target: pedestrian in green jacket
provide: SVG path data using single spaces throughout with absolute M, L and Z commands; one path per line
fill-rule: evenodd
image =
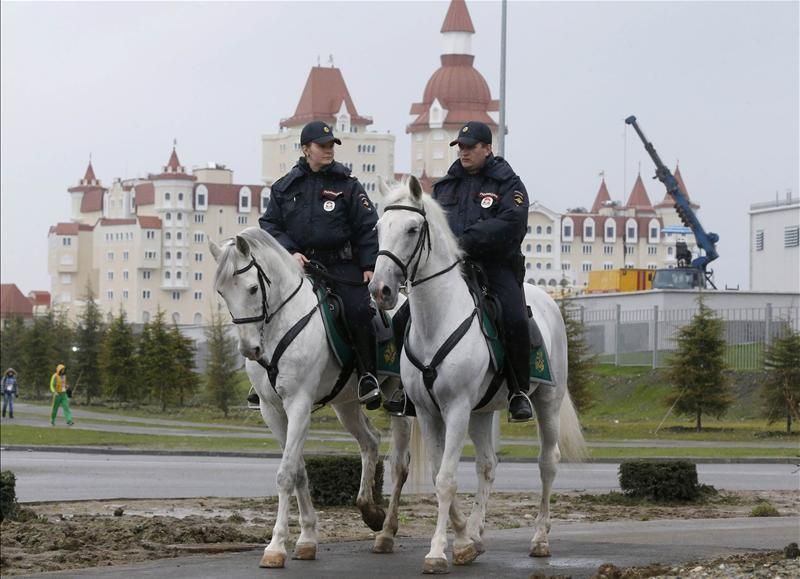
M 53 394 L 53 398 L 51 414 L 51 425 L 55 427 L 55 420 L 57 416 L 59 407 L 63 406 L 65 419 L 68 426 L 73 426 L 72 416 L 69 404 L 69 400 L 67 382 L 65 372 L 65 365 L 59 364 L 56 369 L 56 372 L 52 375 L 50 383 L 50 389 Z

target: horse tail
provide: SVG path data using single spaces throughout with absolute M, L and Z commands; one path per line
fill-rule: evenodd
M 409 476 L 412 493 L 418 493 L 422 492 L 423 485 L 431 481 L 429 465 L 427 460 L 426 451 L 424 440 L 417 418 L 411 418 L 412 426 L 410 448 L 410 471 Z
M 570 396 L 569 392 L 566 391 L 561 405 L 559 418 L 560 422 L 559 439 L 558 443 L 561 454 L 562 462 L 580 462 L 584 460 L 588 457 L 588 451 L 576 410 Z

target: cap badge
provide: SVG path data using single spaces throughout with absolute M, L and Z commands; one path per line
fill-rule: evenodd
M 328 133 L 330 132 L 330 128 L 328 126 L 324 126 L 323 128 L 323 132 Z
M 468 126 L 464 126 L 466 127 L 463 127 L 462 131 L 463 133 L 467 133 L 469 131 L 469 127 Z
M 326 212 L 330 212 L 334 210 L 335 206 L 335 202 L 331 200 L 328 200 L 323 203 L 323 208 Z

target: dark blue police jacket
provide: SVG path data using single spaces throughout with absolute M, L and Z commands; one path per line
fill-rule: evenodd
M 482 169 L 473 176 L 466 172 L 459 159 L 448 169 L 448 174 L 434 185 L 433 196 L 446 211 L 449 224 L 469 258 L 487 264 L 510 265 L 512 258 L 521 255 L 520 245 L 527 231 L 529 199 L 523 183 L 504 158 L 491 155 Z
M 271 188 L 271 197 L 266 211 L 259 219 L 260 226 L 269 233 L 286 249 L 291 253 L 313 250 L 339 250 L 349 241 L 353 250 L 353 258 L 363 271 L 374 270 L 378 247 L 377 233 L 375 229 L 378 213 L 358 180 L 350 175 L 350 170 L 340 163 L 334 162 L 315 173 L 311 171 L 305 159 L 301 158 L 288 174 L 276 181 Z

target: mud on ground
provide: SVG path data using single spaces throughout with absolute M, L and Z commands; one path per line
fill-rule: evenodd
M 202 552 L 217 552 L 263 548 L 270 536 L 278 499 L 272 498 L 217 498 L 62 502 L 26 505 L 28 520 L 3 522 L 0 526 L 0 572 L 3 576 L 130 563 Z M 550 502 L 553 521 L 589 521 L 713 518 L 748 516 L 759 501 L 769 501 L 782 516 L 800 514 L 800 497 L 793 491 L 735 492 L 722 491 L 703 504 L 667 505 L 632 504 L 619 494 L 557 493 Z M 532 526 L 538 509 L 539 496 L 528 493 L 494 493 L 490 501 L 486 529 L 505 529 Z M 321 508 L 318 512 L 321 541 L 370 540 L 375 536 L 364 524 L 354 507 Z M 413 495 L 404 498 L 401 508 L 399 537 L 431 537 L 435 524 L 436 503 L 433 495 Z M 292 507 L 291 532 L 295 540 L 298 533 L 296 508 Z M 471 506 L 472 495 L 464 494 L 462 510 Z

